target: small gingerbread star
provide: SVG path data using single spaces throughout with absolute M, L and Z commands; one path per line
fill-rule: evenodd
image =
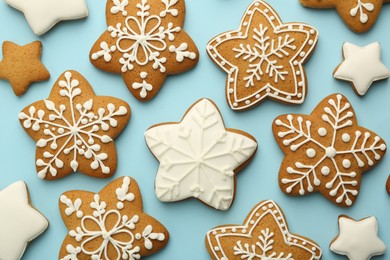
M 339 224 L 340 232 L 337 238 L 333 240 L 329 248 L 335 253 L 348 256 L 348 260 L 356 260 L 371 259 L 372 256 L 381 255 L 385 253 L 386 249 L 386 245 L 382 242 L 378 236 L 378 223 L 376 217 L 370 217 L 357 221 L 346 216 L 339 216 Z
M 42 43 L 38 41 L 33 42 L 24 46 L 20 46 L 14 43 L 7 41 L 3 42 L 3 59 L 0 63 L 0 79 L 5 79 L 9 81 L 14 91 L 17 96 L 23 95 L 27 90 L 27 89 L 33 82 L 37 82 L 47 80 L 50 78 L 50 74 L 41 61 L 42 47 Z

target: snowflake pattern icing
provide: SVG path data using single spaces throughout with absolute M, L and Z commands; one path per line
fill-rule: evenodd
M 303 158 L 302 161 L 296 161 L 294 165 L 285 164 L 294 160 L 290 157 L 286 158 L 280 169 L 281 188 L 288 194 L 304 195 L 318 190 L 327 195 L 327 197 L 338 205 L 351 206 L 355 200 L 360 186 L 360 174 L 369 169 L 382 158 L 386 150 L 386 146 L 383 140 L 372 132 L 361 127 L 357 127 L 357 122 L 352 107 L 346 98 L 339 93 L 328 97 L 314 110 L 311 116 L 297 115 L 286 115 L 278 117 L 274 123 L 274 130 L 275 138 L 280 141 L 280 145 L 287 155 L 290 151 L 295 158 Z
M 92 203 L 87 203 L 78 198 L 73 203 L 65 194 L 60 197 L 60 202 L 65 205 L 64 216 L 71 217 L 77 211 L 69 210 L 69 205 L 75 205 L 79 200 L 79 207 L 84 203 L 92 210 L 92 214 L 85 215 L 81 214 L 74 216 L 81 223 L 76 228 L 69 231 L 69 237 L 72 238 L 72 244 L 64 244 L 66 253 L 60 260 L 76 260 L 82 256 L 87 256 L 94 260 L 98 260 L 102 259 L 107 260 L 115 260 L 126 259 L 133 260 L 141 258 L 141 246 L 147 250 L 152 250 L 154 241 L 162 242 L 166 240 L 164 233 L 157 233 L 153 231 L 155 227 L 149 224 L 144 227 L 139 227 L 141 218 L 138 214 L 129 215 L 124 212 L 126 208 L 123 203 L 132 203 L 136 198 L 132 192 L 129 192 L 131 181 L 130 177 L 124 177 L 121 186 L 117 188 L 115 192 L 117 201 L 116 209 L 108 209 L 106 201 L 102 200 L 99 194 L 94 194 Z M 114 225 L 108 225 L 107 219 L 110 219 Z M 91 247 L 90 243 L 96 243 L 96 247 Z M 142 233 L 138 233 L 139 228 L 143 229 Z M 89 229 L 94 226 L 96 229 Z M 111 255 L 114 251 L 115 256 Z M 110 247 L 114 249 L 110 251 Z
M 304 237 L 290 233 L 287 227 L 287 223 L 282 211 L 274 201 L 269 200 L 261 202 L 253 208 L 246 218 L 246 222 L 241 225 L 224 225 L 211 229 L 206 236 L 206 245 L 212 259 L 218 259 L 225 260 L 229 259 L 290 260 L 306 259 L 311 260 L 316 260 L 321 259 L 322 253 L 321 248 L 314 242 Z
M 161 163 L 157 175 L 155 188 L 158 198 L 163 201 L 179 201 L 190 197 L 194 197 L 217 209 L 226 210 L 231 206 L 234 194 L 235 170 L 252 157 L 257 148 L 256 140 L 236 131 L 227 131 L 218 110 L 213 103 L 206 99 L 202 99 L 195 104 L 186 114 L 180 124 L 165 124 L 152 127 L 145 133 L 146 142 L 150 150 Z
M 226 83 L 227 100 L 232 110 L 243 110 L 248 109 L 263 101 L 267 97 L 275 100 L 279 100 L 286 103 L 299 104 L 303 103 L 306 95 L 307 82 L 303 65 L 313 52 L 318 40 L 318 32 L 314 27 L 301 23 L 283 23 L 274 9 L 264 1 L 256 0 L 248 7 L 241 21 L 239 29 L 226 32 L 216 36 L 207 44 L 207 51 L 212 60 L 224 70 L 228 75 Z
M 41 136 L 37 141 L 37 148 L 43 150 L 42 154 L 37 156 L 36 165 L 39 169 L 38 176 L 43 179 L 47 177 L 48 173 L 52 177 L 56 177 L 59 170 L 63 170 L 66 166 L 64 162 L 64 158 L 71 158 L 69 165 L 71 169 L 75 172 L 79 169 L 79 157 L 90 161 L 90 169 L 94 171 L 100 170 L 105 176 L 113 173 L 106 163 L 109 159 L 109 155 L 104 151 L 103 146 L 114 141 L 108 132 L 113 128 L 119 128 L 124 126 L 118 126 L 118 118 L 128 115 L 130 111 L 125 104 L 117 107 L 113 103 L 109 103 L 104 107 L 96 109 L 93 97 L 81 103 L 75 102 L 75 100 L 79 100 L 88 86 L 82 86 L 77 78 L 76 72 L 64 72 L 64 80 L 60 80 L 57 87 L 59 96 L 64 99 L 58 104 L 48 99 L 44 99 L 44 107 L 37 109 L 36 105 L 32 105 L 19 114 L 19 118 L 24 128 L 28 131 L 32 132 Z
M 111 62 L 113 52 L 119 52 L 120 56 L 119 60 L 115 61 L 121 63 L 121 72 L 124 73 L 134 70 L 135 67 L 143 67 L 151 63 L 154 70 L 158 70 L 162 74 L 166 73 L 166 68 L 165 64 L 169 58 L 161 54 L 167 49 L 171 53 L 175 53 L 176 61 L 180 63 L 186 58 L 194 61 L 197 57 L 196 52 L 188 51 L 189 47 L 187 43 L 183 42 L 176 46 L 173 43 L 178 35 L 182 30 L 181 26 L 177 26 L 171 21 L 165 26 L 162 21 L 169 15 L 176 17 L 179 15 L 179 11 L 174 7 L 180 0 L 160 0 L 166 8 L 157 15 L 151 13 L 152 6 L 148 4 L 148 0 L 142 0 L 134 6 L 138 9 L 136 16 L 128 15 L 127 9 L 129 4 L 129 0 L 107 0 L 112 2 L 113 5 L 110 10 L 112 15 L 121 14 L 125 18 L 123 22 L 118 22 L 117 24 L 108 26 L 107 31 L 115 41 L 112 45 L 104 41 L 100 42 L 100 50 L 91 54 L 92 60 L 97 60 L 103 57 L 106 62 Z M 143 100 L 153 88 L 149 89 L 141 88 L 140 96 Z
M 355 7 L 350 10 L 350 14 L 352 17 L 356 17 L 359 12 L 360 14 L 359 19 L 362 24 L 367 23 L 368 19 L 368 15 L 366 14 L 364 10 L 370 12 L 374 11 L 375 7 L 374 4 L 373 4 L 369 2 L 363 2 L 362 0 L 358 0 L 357 4 Z
M 241 259 L 249 259 L 272 260 L 294 260 L 291 253 L 286 254 L 283 252 L 279 253 L 279 254 L 273 251 L 273 244 L 276 242 L 273 240 L 274 234 L 269 228 L 264 229 L 266 230 L 261 230 L 261 234 L 258 238 L 258 241 L 254 244 L 250 245 L 246 242 L 243 246 L 241 241 L 239 240 L 234 247 L 234 254 L 241 257 Z M 260 252 L 256 251 L 260 250 Z

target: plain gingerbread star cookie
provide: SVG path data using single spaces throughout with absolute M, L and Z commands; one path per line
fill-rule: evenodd
M 386 250 L 386 245 L 382 242 L 378 236 L 378 223 L 376 217 L 370 217 L 357 221 L 346 216 L 339 216 L 339 235 L 330 243 L 330 248 L 334 253 L 347 256 L 349 260 L 368 260 L 375 256 L 384 254 Z
M 348 207 L 354 203 L 359 193 L 362 174 L 372 168 L 383 159 L 387 148 L 383 139 L 373 132 L 359 125 L 354 111 L 347 98 L 340 94 L 334 94 L 327 97 L 320 102 L 310 115 L 298 114 L 281 115 L 275 119 L 272 127 L 275 139 L 285 155 L 279 171 L 279 185 L 286 194 L 297 196 L 320 192 L 329 200 L 339 206 Z
M 246 166 L 253 157 L 257 149 L 256 139 L 248 134 L 239 130 L 225 128 L 221 114 L 215 104 L 207 99 L 200 99 L 188 110 L 180 123 L 163 123 L 151 127 L 146 131 L 145 136 L 148 147 L 160 163 L 156 178 L 155 189 L 157 196 L 161 201 L 168 202 L 179 201 L 193 197 L 214 208 L 221 210 L 228 210 L 233 202 L 235 194 L 235 184 L 236 174 Z
M 386 0 L 300 0 L 301 4 L 306 7 L 324 9 L 335 8 L 340 16 L 350 29 L 356 32 L 361 33 L 368 31 L 376 22 L 380 14 L 383 4 L 389 3 L 390 1 Z
M 185 0 L 107 0 L 106 13 L 107 29 L 96 42 L 90 51 L 90 62 L 99 69 L 113 73 L 121 74 L 127 87 L 134 97 L 141 101 L 151 100 L 159 91 L 168 75 L 182 73 L 194 67 L 199 59 L 199 53 L 195 44 L 188 34 L 183 29 L 185 14 Z
M 0 62 L 0 79 L 5 79 L 9 81 L 16 95 L 19 96 L 25 93 L 30 85 L 34 82 L 48 80 L 51 76 L 41 61 L 42 49 L 42 43 L 38 41 L 33 42 L 24 46 L 20 46 L 12 42 L 4 41 L 2 50 L 3 58 Z
M 0 260 L 17 260 L 21 258 L 29 242 L 30 242 L 44 232 L 47 228 L 49 223 L 43 215 L 31 206 L 27 186 L 23 181 L 18 181 L 0 191 L 0 207 L 1 211 L 0 216 Z
M 59 259 L 63 260 L 86 259 L 116 260 L 123 259 L 134 260 L 157 252 L 167 245 L 169 238 L 169 234 L 165 227 L 155 219 L 143 212 L 143 206 L 141 194 L 138 186 L 135 180 L 129 177 L 122 177 L 113 181 L 104 188 L 99 193 L 95 193 L 84 191 L 70 191 L 66 192 L 60 197 L 59 206 L 62 218 L 69 232 L 63 242 L 59 255 Z
M 20 11 L 23 12 L 29 24 L 33 31 L 37 35 L 41 35 L 45 33 L 51 29 L 54 25 L 61 21 L 68 20 L 80 19 L 88 16 L 88 9 L 85 0 L 16 0 L 4 0 L 7 4 Z
M 207 51 L 212 60 L 228 74 L 226 85 L 226 95 L 229 106 L 234 110 L 244 110 L 252 108 L 262 102 L 267 98 L 289 104 L 300 104 L 304 102 L 307 92 L 308 82 L 303 64 L 307 61 L 315 49 L 318 39 L 318 33 L 316 29 L 303 23 L 283 23 L 276 12 L 270 5 L 263 1 L 256 0 L 247 8 L 238 30 L 230 31 L 217 35 L 207 44 Z
M 283 212 L 274 201 L 269 200 L 261 202 L 253 208 L 246 218 L 242 225 L 224 225 L 211 229 L 206 236 L 206 246 L 210 255 L 213 260 L 240 260 L 244 259 L 251 260 L 269 260 L 273 259 L 278 260 L 317 260 L 321 259 L 322 251 L 318 244 L 308 238 L 298 235 L 290 233 Z
M 336 79 L 343 80 L 351 82 L 356 93 L 362 96 L 366 94 L 371 85 L 376 81 L 386 79 L 390 77 L 390 71 L 381 61 L 381 48 L 379 42 L 372 43 L 363 47 L 357 46 L 349 42 L 343 44 L 343 54 L 344 60 L 335 70 L 333 74 Z
M 126 126 L 130 118 L 131 109 L 125 101 L 113 97 L 101 96 L 96 96 L 91 86 L 83 76 L 75 71 L 67 71 L 61 75 L 54 85 L 49 97 L 43 100 L 38 101 L 26 107 L 19 115 L 19 119 L 24 129 L 36 143 L 36 167 L 39 178 L 50 180 L 62 178 L 74 172 L 79 171 L 89 176 L 101 178 L 108 178 L 115 173 L 117 166 L 117 154 L 114 140 Z

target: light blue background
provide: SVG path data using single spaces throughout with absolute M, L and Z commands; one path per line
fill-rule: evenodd
M 291 231 L 311 238 L 319 243 L 323 250 L 323 259 L 347 259 L 334 255 L 328 248 L 329 243 L 338 233 L 337 217 L 342 213 L 358 219 L 373 215 L 378 218 L 381 239 L 390 247 L 390 198 L 385 191 L 385 183 L 390 170 L 390 159 L 387 155 L 379 166 L 364 175 L 360 195 L 354 205 L 348 209 L 338 208 L 319 194 L 300 198 L 284 196 L 278 185 L 278 171 L 283 155 L 274 140 L 271 130 L 271 123 L 276 116 L 286 113 L 310 113 L 317 103 L 330 93 L 340 92 L 347 96 L 354 107 L 361 125 L 374 131 L 390 143 L 390 81 L 384 81 L 374 84 L 364 98 L 357 97 L 348 83 L 337 81 L 332 78 L 332 71 L 341 62 L 341 46 L 346 40 L 361 46 L 378 40 L 383 46 L 382 60 L 390 68 L 390 4 L 384 7 L 375 27 L 368 33 L 361 35 L 351 32 L 343 23 L 333 9 L 328 11 L 304 9 L 297 0 L 269 0 L 285 21 L 302 21 L 314 26 L 320 31 L 320 39 L 316 51 L 306 66 L 309 83 L 309 91 L 305 104 L 298 106 L 290 106 L 271 101 L 267 101 L 254 109 L 243 113 L 238 113 L 231 111 L 225 100 L 225 84 L 226 74 L 213 64 L 205 52 L 206 43 L 218 33 L 238 28 L 241 17 L 252 0 L 187 0 L 187 12 L 185 28 L 197 44 L 201 55 L 200 62 L 195 69 L 182 75 L 169 77 L 161 91 L 154 100 L 145 104 L 137 101 L 126 88 L 120 76 L 104 73 L 91 65 L 88 58 L 90 48 L 106 27 L 105 18 L 105 1 L 88 0 L 90 14 L 87 19 L 59 24 L 42 38 L 33 34 L 23 16 L 0 0 L 0 41 L 9 40 L 22 45 L 40 39 L 44 45 L 42 60 L 51 73 L 51 80 L 34 84 L 23 97 L 16 97 L 7 81 L 0 81 L 0 189 L 18 180 L 25 180 L 29 187 L 33 203 L 50 221 L 50 228 L 31 244 L 25 254 L 24 259 L 56 259 L 63 239 L 67 231 L 61 219 L 57 203 L 62 192 L 75 189 L 80 189 L 98 192 L 111 180 L 93 179 L 78 173 L 54 182 L 41 181 L 34 172 L 35 144 L 27 135 L 19 124 L 18 113 L 26 106 L 35 101 L 47 98 L 53 84 L 61 73 L 68 69 L 79 70 L 89 81 L 98 95 L 116 96 L 128 102 L 132 108 L 132 118 L 127 128 L 117 140 L 118 156 L 118 171 L 112 179 L 125 175 L 133 176 L 140 186 L 143 197 L 145 211 L 160 220 L 170 232 L 171 238 L 167 247 L 148 259 L 210 259 L 204 244 L 204 235 L 210 229 L 221 224 L 240 224 L 255 204 L 262 200 L 273 199 L 281 206 L 287 217 Z M 227 127 L 241 129 L 256 137 L 260 145 L 259 149 L 252 163 L 238 175 L 235 201 L 231 209 L 226 212 L 216 211 L 195 200 L 168 204 L 160 202 L 154 194 L 154 180 L 158 164 L 145 145 L 143 133 L 152 124 L 169 121 L 179 121 L 189 106 L 201 97 L 208 97 L 215 101 L 223 114 Z M 390 252 L 385 256 L 374 259 L 390 259 Z

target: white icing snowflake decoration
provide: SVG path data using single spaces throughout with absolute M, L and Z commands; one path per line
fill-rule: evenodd
M 371 168 L 382 159 L 386 151 L 386 146 L 384 141 L 374 133 L 358 125 L 353 108 L 345 97 L 340 94 L 334 94 L 324 99 L 314 110 L 311 115 L 281 115 L 274 122 L 273 129 L 275 138 L 286 155 L 280 169 L 279 176 L 282 190 L 288 194 L 297 195 L 303 195 L 319 191 L 333 202 L 341 206 L 351 206 L 357 198 L 360 187 L 361 174 Z
M 166 243 L 168 238 L 166 236 L 167 232 L 163 226 L 147 215 L 142 212 L 142 203 L 136 182 L 128 177 L 124 177 L 114 181 L 105 188 L 98 194 L 94 194 L 86 192 L 74 191 L 63 194 L 60 199 L 60 207 L 62 216 L 70 231 L 63 244 L 60 254 L 61 260 L 88 259 L 101 260 L 140 259 L 142 255 L 147 255 L 156 252 L 155 244 Z M 77 210 L 73 207 L 77 201 Z M 115 200 L 118 203 L 110 203 Z M 83 214 L 77 214 L 80 212 L 86 212 Z M 114 189 L 115 193 L 111 193 Z
M 146 141 L 150 150 L 161 163 L 156 178 L 155 190 L 158 197 L 161 201 L 167 202 L 183 200 L 187 198 L 194 197 L 216 209 L 227 210 L 232 204 L 235 191 L 235 171 L 253 156 L 257 148 L 256 140 L 247 134 L 236 130 L 232 131 L 225 129 L 222 117 L 214 104 L 206 99 L 202 99 L 192 106 L 180 123 L 158 125 L 150 128 L 145 134 Z
M 99 177 L 110 177 L 116 170 L 116 155 L 113 140 L 125 126 L 130 116 L 130 107 L 124 101 L 114 98 L 96 96 L 88 82 L 78 73 L 74 71 L 68 71 L 63 74 L 55 85 L 49 98 L 35 103 L 23 110 L 19 115 L 20 121 L 27 132 L 37 143 L 36 164 L 39 178 L 53 179 L 63 177 L 72 172 L 79 170 L 89 175 Z

